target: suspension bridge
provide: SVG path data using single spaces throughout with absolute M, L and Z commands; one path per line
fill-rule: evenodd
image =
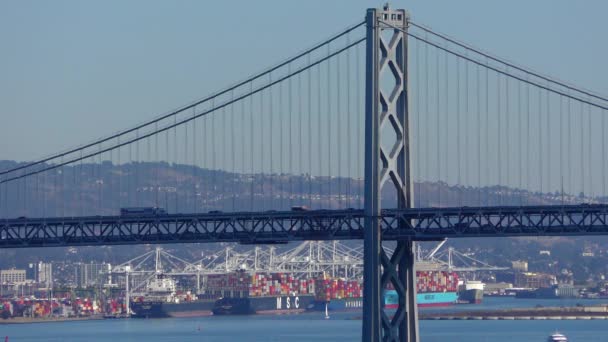
M 406 10 L 369 9 L 364 20 L 284 61 L 213 94 L 125 130 L 36 160 L 4 166 L 0 174 L 0 240 L 1 248 L 189 242 L 238 242 L 246 244 L 271 244 L 302 240 L 364 239 L 364 300 L 363 341 L 418 341 L 418 330 L 415 297 L 414 241 L 462 237 L 572 235 L 608 234 L 605 145 L 607 97 L 508 61 L 411 20 Z M 381 292 L 390 281 L 399 295 L 399 308 L 391 317 L 383 310 Z M 382 241 L 398 241 L 391 254 L 382 249 Z M 150 211 L 128 211 L 120 208 L 155 208 Z

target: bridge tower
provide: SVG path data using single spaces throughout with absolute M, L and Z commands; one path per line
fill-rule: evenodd
M 366 19 L 367 30 L 366 47 L 365 159 L 365 191 L 364 286 L 363 341 L 399 341 L 418 342 L 418 326 L 416 298 L 416 278 L 414 266 L 414 243 L 411 239 L 399 241 L 393 255 L 389 257 L 383 250 L 380 219 L 381 207 L 381 190 L 387 182 L 394 186 L 397 197 L 398 208 L 411 208 L 413 198 L 411 182 L 409 140 L 407 49 L 407 33 L 409 14 L 404 10 L 391 10 L 387 4 L 383 9 L 368 9 Z M 392 319 L 384 312 L 383 290 L 389 282 L 393 285 L 398 295 L 398 308 Z M 387 140 L 389 145 L 385 147 Z

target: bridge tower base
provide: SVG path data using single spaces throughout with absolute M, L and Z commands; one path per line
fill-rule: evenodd
M 386 6 L 382 9 L 368 9 L 366 19 L 367 28 L 366 53 L 365 177 L 364 287 L 363 341 L 399 341 L 418 342 L 418 323 L 416 297 L 416 274 L 414 264 L 414 240 L 397 241 L 394 253 L 389 257 L 382 247 L 382 240 L 380 216 L 381 210 L 381 192 L 386 182 L 395 187 L 398 208 L 411 208 L 413 198 L 411 182 L 409 140 L 407 49 L 407 31 L 409 16 L 405 10 L 392 10 Z M 398 307 L 392 319 L 384 311 L 384 290 L 390 282 L 398 294 Z

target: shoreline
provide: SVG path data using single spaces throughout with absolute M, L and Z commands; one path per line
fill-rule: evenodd
M 419 314 L 419 318 L 425 320 L 590 320 L 594 319 L 601 320 L 608 320 L 608 306 L 584 306 L 582 307 L 559 307 L 525 308 L 502 309 L 496 310 L 481 310 L 457 311 L 438 313 L 425 313 Z
M 0 325 L 11 324 L 19 324 L 42 323 L 54 323 L 58 322 L 79 321 L 102 320 L 105 318 L 102 316 L 92 316 L 88 317 L 59 317 L 47 318 L 49 317 L 41 318 L 34 318 L 18 317 L 6 319 L 7 320 L 0 319 Z

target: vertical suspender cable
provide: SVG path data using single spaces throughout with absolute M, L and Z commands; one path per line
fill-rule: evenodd
M 213 193 L 211 197 L 214 205 L 217 209 L 217 202 L 220 197 L 218 194 L 218 186 L 217 181 L 218 167 L 216 163 L 216 147 L 215 149 L 216 143 L 215 134 L 216 130 L 215 123 L 215 118 L 217 114 L 215 103 L 215 97 L 212 101 L 212 105 L 213 111 L 211 114 L 211 150 L 212 160 L 211 165 L 212 163 L 213 181 Z
M 362 208 L 362 196 L 361 177 L 362 173 L 361 171 L 363 166 L 361 163 L 361 147 L 363 143 L 362 135 L 361 130 L 361 123 L 363 119 L 361 107 L 362 97 L 361 91 L 362 87 L 361 82 L 361 73 L 363 69 L 360 63 L 360 49 L 358 44 L 357 50 L 355 54 L 356 60 L 356 114 L 357 112 L 356 121 L 356 128 L 357 132 L 356 139 L 356 151 L 357 177 L 357 193 L 358 203 L 357 201 L 358 208 Z
M 563 179 L 563 137 L 563 99 L 561 95 L 559 97 L 559 135 L 558 137 L 560 150 L 559 157 L 559 162 L 560 164 L 558 169 L 560 170 L 560 183 L 561 189 L 560 187 L 562 205 L 564 204 L 564 200 Z
M 241 186 L 239 198 L 241 198 L 239 208 L 239 210 L 245 210 L 244 193 L 245 195 L 244 186 L 244 177 L 246 173 L 246 157 L 245 159 L 246 151 L 245 153 L 246 147 L 246 143 L 247 137 L 246 139 L 245 124 L 245 111 L 246 113 L 245 104 L 245 99 L 241 99 L 240 104 L 241 102 L 240 124 L 241 122 L 241 132 L 240 136 L 241 140 L 241 157 L 240 155 L 241 163 L 241 183 L 240 181 Z
M 323 171 L 322 164 L 322 150 L 323 142 L 321 130 L 323 129 L 322 124 L 322 120 L 321 107 L 322 103 L 321 94 L 321 84 L 322 86 L 321 77 L 321 64 L 317 64 L 317 105 L 318 127 L 318 151 L 317 155 L 318 159 L 318 176 L 322 175 Z M 322 181 L 318 181 L 318 185 L 319 199 L 319 203 L 322 209 Z
M 526 83 L 526 93 L 527 91 L 526 100 L 526 114 L 527 118 L 526 131 L 526 147 L 527 145 L 526 152 L 526 191 L 527 195 L 526 199 L 526 203 L 529 203 L 530 195 L 531 191 L 530 190 L 530 170 L 531 166 L 530 161 L 530 145 L 531 147 L 530 130 L 530 98 L 531 93 L 530 90 L 530 85 Z
M 430 145 L 430 121 L 429 98 L 430 93 L 429 86 L 429 65 L 428 48 L 428 44 L 424 44 L 424 55 L 425 61 L 424 60 L 425 70 L 424 68 L 425 75 L 425 92 L 424 96 L 425 100 L 425 132 L 425 144 L 424 153 L 425 169 L 424 176 L 426 177 L 425 181 L 430 179 L 430 174 L 430 155 L 429 151 Z M 426 207 L 430 207 L 430 198 L 431 198 L 429 189 L 427 186 L 427 190 L 425 195 L 426 199 Z
M 235 104 L 233 103 L 234 99 L 234 90 L 231 90 L 230 97 L 231 101 L 230 108 L 230 121 L 231 119 L 230 126 L 231 126 L 230 133 L 231 156 L 232 176 L 231 174 L 232 183 L 231 181 L 232 189 L 232 212 L 236 211 L 236 183 L 237 177 L 236 173 L 235 148 L 236 141 L 235 140 L 236 137 L 234 133 L 235 128 L 234 113 L 234 108 Z
M 604 197 L 604 201 L 605 201 L 606 193 L 606 171 L 605 166 L 606 168 L 605 157 L 606 157 L 605 150 L 605 139 L 606 129 L 605 120 L 606 112 L 605 114 L 603 110 L 600 110 L 599 115 L 600 113 L 601 121 L 601 129 L 600 133 L 602 142 L 601 155 L 602 153 L 602 164 L 601 168 L 602 172 L 602 197 Z
M 98 146 L 99 151 L 98 156 L 99 163 L 98 164 L 98 211 L 97 211 L 100 216 L 102 213 L 102 194 L 103 182 L 102 167 L 102 155 L 101 153 L 102 147 L 100 143 Z
M 64 159 L 63 155 L 61 158 L 61 163 L 62 165 L 60 169 L 61 177 L 61 198 L 59 199 L 61 203 L 61 217 L 65 217 L 66 200 L 65 191 L 65 169 L 63 165 Z M 24 199 L 26 196 L 26 189 L 24 186 Z M 110 178 L 107 180 L 111 182 Z M 24 206 L 24 213 L 26 208 Z M 24 180 L 26 179 L 25 177 Z
M 550 93 L 547 89 L 545 92 L 546 98 L 546 113 L 547 147 L 547 177 L 548 181 L 547 192 L 550 193 L 552 189 L 551 188 L 551 171 L 552 167 L 551 158 L 551 129 L 550 124 L 551 120 L 550 109 Z
M 260 96 L 260 145 L 259 143 L 260 149 L 260 176 L 261 176 L 260 180 L 261 184 L 260 188 L 261 204 L 261 208 L 263 211 L 266 207 L 266 203 L 264 187 L 265 183 L 264 166 L 264 142 L 265 138 L 264 133 L 264 123 L 265 125 L 264 116 L 264 92 L 263 90 L 259 92 Z
M 342 201 L 342 181 L 341 167 L 342 161 L 341 154 L 341 150 L 340 146 L 343 146 L 342 134 L 342 123 L 341 116 L 342 118 L 341 107 L 341 72 L 340 55 L 337 55 L 335 59 L 336 59 L 336 104 L 336 114 L 337 122 L 336 126 L 337 132 L 336 140 L 337 160 L 337 177 L 338 185 L 337 198 L 338 208 L 341 208 L 343 206 Z
M 469 152 L 470 148 L 469 141 L 469 124 L 470 126 L 469 118 L 470 114 L 469 99 L 469 62 L 466 60 L 464 60 L 465 74 L 465 92 L 464 129 L 465 142 L 464 145 L 464 174 L 463 185 L 467 186 L 471 185 L 470 178 L 470 170 L 469 165 L 471 162 L 469 156 L 470 156 Z M 469 53 L 465 51 L 465 56 Z M 468 203 L 468 201 L 464 203 Z
M 539 169 L 540 193 L 543 194 L 543 162 L 542 139 L 542 108 L 541 93 L 541 89 L 537 87 L 538 93 L 538 135 L 539 165 Z
M 568 120 L 567 124 L 568 128 L 567 138 L 568 154 L 567 152 L 568 161 L 567 159 L 568 185 L 568 191 L 570 194 L 574 194 L 572 186 L 572 172 L 571 174 L 572 167 L 572 158 L 573 160 L 572 151 L 572 141 L 571 137 L 572 131 L 572 127 L 571 104 L 571 100 L 572 99 L 568 98 L 568 105 L 567 110 Z
M 307 71 L 307 84 L 308 88 L 307 90 L 308 102 L 307 106 L 308 112 L 308 170 L 308 183 L 309 187 L 308 192 L 309 204 L 309 208 L 312 208 L 312 115 L 311 104 L 312 106 L 311 97 L 311 93 L 312 89 L 311 84 L 311 70 L 310 67 Z M 307 64 L 311 66 L 311 58 L 310 53 L 307 56 Z
M 456 57 L 456 81 L 457 85 L 456 90 L 456 102 L 457 112 L 456 116 L 457 120 L 456 127 L 456 143 L 457 155 L 457 178 L 458 200 L 458 206 L 462 206 L 462 195 L 461 168 L 460 137 L 461 114 L 460 103 L 460 59 Z
M 169 130 L 165 130 L 165 156 L 167 164 L 167 173 L 168 175 L 171 170 L 170 162 L 169 149 Z M 169 211 L 168 195 L 169 191 L 168 186 L 166 186 L 165 189 L 165 203 L 164 205 L 167 211 Z M 168 176 L 164 184 L 169 184 L 169 181 Z M 129 144 L 129 154 L 131 154 L 131 144 Z M 131 155 L 130 158 L 130 163 L 132 163 L 131 159 Z M 129 189 L 129 194 L 130 192 L 130 187 L 128 187 Z M 204 136 L 203 134 L 203 138 L 204 140 Z M 130 199 L 129 202 L 130 204 Z
M 274 210 L 274 176 L 275 178 L 273 163 L 273 150 L 274 120 L 273 104 L 272 87 L 268 87 L 269 95 L 269 121 L 270 123 L 268 135 L 269 137 L 269 156 L 270 192 L 270 208 Z M 269 85 L 272 84 L 272 73 L 268 73 L 268 77 Z
M 190 182 L 187 177 L 189 176 L 188 170 L 189 166 L 188 164 L 189 152 L 188 148 L 189 144 L 188 137 L 188 121 L 184 125 L 184 157 L 183 161 L 184 171 L 184 175 L 186 180 L 184 192 L 185 200 L 184 207 L 186 211 L 191 212 L 189 205 L 191 200 L 189 197 L 191 197 L 191 193 L 189 184 Z M 149 149 L 149 137 L 148 140 L 148 151 Z M 150 157 L 148 154 L 148 158 L 150 162 Z
M 23 203 L 22 208 L 23 216 L 28 216 L 27 209 L 27 177 L 23 177 L 22 180 L 23 188 L 22 205 Z M 62 216 L 65 216 L 63 211 L 65 204 L 64 198 L 64 194 L 63 173 L 63 165 L 60 169 L 62 177 L 61 193 L 62 195 L 61 201 L 62 207 Z M 24 176 L 28 172 L 27 168 L 26 167 L 23 171 Z M 61 163 L 63 163 L 63 159 L 62 158 Z
M 510 184 L 511 165 L 510 154 L 510 145 L 511 141 L 510 136 L 511 136 L 510 123 L 510 90 L 509 92 L 510 84 L 510 77 L 505 77 L 505 112 L 506 134 L 505 133 L 506 141 L 506 162 L 505 171 L 506 169 L 505 190 Z M 512 205 L 508 201 L 507 203 L 503 203 L 503 205 Z M 506 199 L 509 201 L 509 198 Z M 508 66 L 507 71 L 508 73 Z
M 131 196 L 133 185 L 132 187 L 132 183 L 134 175 L 133 169 L 134 169 L 133 161 L 132 148 L 133 144 L 129 144 L 128 147 L 129 164 L 128 171 L 129 169 L 127 180 L 127 207 L 133 206 L 132 205 L 132 194 Z
M 114 190 L 114 184 L 112 175 L 114 174 L 113 170 L 115 167 L 113 156 L 113 151 L 111 148 L 108 152 L 109 156 L 109 166 L 107 174 L 108 174 L 108 202 L 110 207 L 113 205 L 114 201 L 113 201 L 115 193 Z M 62 173 L 62 178 L 63 176 L 63 172 Z M 65 201 L 65 197 L 64 195 L 64 199 Z M 63 170 L 63 166 L 62 169 Z
M 253 96 L 249 96 L 250 102 L 249 100 L 250 132 L 250 148 L 251 168 L 250 175 L 251 179 L 250 202 L 250 210 L 253 211 L 254 209 L 254 185 L 255 181 L 254 168 L 254 132 L 253 121 L 254 123 L 253 116 Z M 251 94 L 253 87 L 252 82 L 249 82 L 249 90 Z
M 449 164 L 450 165 L 448 158 L 450 146 L 450 142 L 448 133 L 450 132 L 449 123 L 450 110 L 449 101 L 449 54 L 446 52 L 444 52 L 444 78 L 445 76 L 444 85 L 444 120 L 445 132 L 444 136 L 445 142 L 444 157 L 444 161 L 446 168 L 446 175 L 445 184 L 446 188 L 449 180 L 450 170 Z M 446 194 L 446 205 L 449 196 Z M 445 188 L 446 192 L 447 193 L 449 189 Z M 443 206 L 440 201 L 439 206 Z M 439 187 L 443 189 L 443 186 Z
M 80 212 L 80 216 L 84 216 L 84 209 L 85 205 L 83 201 L 83 192 L 84 188 L 83 177 L 83 158 L 82 160 L 83 155 L 83 151 L 81 148 L 80 153 L 80 173 L 79 171 L 80 179 L 79 186 L 80 192 L 79 197 Z
M 435 49 L 435 66 L 436 82 L 435 86 L 436 94 L 436 133 L 436 157 L 437 177 L 436 181 L 437 187 L 437 201 L 436 205 L 441 206 L 441 177 L 442 173 L 440 157 L 441 124 L 440 117 L 440 71 L 439 73 L 440 65 L 440 51 L 437 49 Z
M 332 194 L 331 159 L 331 97 L 332 99 L 331 92 L 331 59 L 327 59 L 327 114 L 326 114 L 328 125 L 327 123 L 327 127 L 328 147 L 327 145 L 328 153 L 328 208 L 332 209 Z M 327 55 L 329 56 L 331 53 L 331 47 L 328 42 L 327 49 Z
M 40 200 L 41 196 L 40 179 L 39 180 L 40 174 L 36 174 L 36 187 L 34 203 L 35 203 L 35 210 L 34 215 L 40 217 L 45 217 L 40 215 Z M 79 193 L 80 197 L 79 208 L 81 209 L 79 212 L 79 216 L 83 216 L 82 211 L 83 206 L 82 205 L 82 180 L 80 177 L 79 187 Z M 1 200 L 2 202 L 1 194 L 1 190 L 0 191 L 0 216 L 1 218 L 2 209 Z M 82 170 L 82 159 L 80 162 L 80 170 Z M 81 152 L 82 154 L 82 149 Z M 1 189 L 1 185 L 0 188 Z
M 200 169 L 198 165 L 197 150 L 197 142 L 196 115 L 196 106 L 193 106 L 192 110 L 193 120 L 192 118 L 193 134 L 192 132 L 193 140 L 192 152 L 193 158 L 193 213 L 199 213 L 200 207 L 198 198 L 198 194 L 200 187 Z M 158 166 L 159 168 L 163 165 L 160 163 L 160 159 L 158 159 L 158 133 L 156 134 L 157 152 L 157 160 L 159 164 Z M 159 187 L 160 183 L 156 185 Z M 157 200 L 158 203 L 158 197 Z
M 499 205 L 503 205 L 503 198 L 502 191 L 503 187 L 502 180 L 502 122 L 501 99 L 501 74 L 497 72 L 497 119 L 498 117 L 497 124 L 497 162 L 498 184 L 499 196 Z
M 586 195 L 585 190 L 585 181 L 584 158 L 584 111 L 583 109 L 584 107 L 582 102 L 580 102 L 580 121 L 579 119 L 580 127 L 580 174 L 579 176 L 581 180 L 581 192 Z
M 121 153 L 120 140 L 120 136 L 121 135 L 117 136 L 117 147 L 118 145 L 117 152 L 118 156 L 117 157 L 117 167 L 119 171 L 117 174 L 118 180 L 118 207 L 122 209 L 122 181 L 123 167 L 121 164 Z M 75 166 L 74 165 L 73 170 L 75 170 Z M 74 172 L 75 176 L 76 172 Z M 81 152 L 82 154 L 82 149 Z
M 587 106 L 588 110 L 588 146 L 587 150 L 588 154 L 588 173 L 590 188 L 589 186 L 590 192 L 591 193 L 587 196 L 589 197 L 594 197 L 595 193 L 593 185 L 593 177 L 591 164 L 592 146 L 592 127 L 591 123 L 592 113 L 591 106 L 589 105 Z
M 415 160 L 416 170 L 416 178 L 414 178 L 415 186 L 414 206 L 420 207 L 420 194 L 421 172 L 422 174 L 421 165 L 421 161 L 420 144 L 421 138 L 420 134 L 421 108 L 421 93 L 420 89 L 421 85 L 420 66 L 421 62 L 421 54 L 420 41 L 416 39 L 416 80 L 414 89 L 416 89 L 416 101 L 415 105 L 416 111 L 416 115 L 415 119 L 416 125 L 416 133 L 414 138 L 416 138 L 411 141 L 415 141 L 416 149 L 416 156 Z
M 297 192 L 298 194 L 298 203 L 303 203 L 303 190 L 304 186 L 303 181 L 303 171 L 304 169 L 302 164 L 304 159 L 302 151 L 302 133 L 303 135 L 302 126 L 303 107 L 302 102 L 303 102 L 302 83 L 302 75 L 300 72 L 298 75 L 298 162 L 298 172 L 299 184 Z
M 283 176 L 284 178 L 283 165 L 283 153 L 284 155 L 283 146 L 283 131 L 284 127 L 283 122 L 283 89 L 283 82 L 278 83 L 279 91 L 278 102 L 279 112 L 279 166 L 279 191 L 280 199 L 279 208 L 284 209 L 284 184 Z
M 173 169 L 175 176 L 175 191 L 174 200 L 175 212 L 178 213 L 180 212 L 179 205 L 178 197 L 179 191 L 179 170 L 177 166 L 178 162 L 178 158 L 177 129 L 177 115 L 173 115 L 174 123 L 174 135 L 173 133 L 174 143 Z M 138 154 L 139 156 L 139 149 Z
M 239 206 L 239 210 L 245 210 L 244 195 L 244 181 L 246 173 L 246 165 L 245 154 L 246 144 L 245 121 L 245 99 L 240 99 L 241 106 L 239 120 L 241 129 L 240 133 L 241 145 L 241 152 L 240 156 L 241 162 L 241 166 L 240 171 L 241 175 L 239 185 L 240 183 L 239 195 L 240 201 Z
M 522 108 L 521 95 L 522 97 L 521 88 L 522 83 L 517 81 L 518 91 L 517 95 L 518 101 L 517 107 L 518 115 L 518 135 L 517 139 L 518 163 L 518 167 L 519 183 L 518 187 L 520 203 L 518 204 L 521 206 L 523 205 L 523 201 L 522 176 L 522 153 L 523 155 L 522 147 L 522 143 L 521 132 L 523 131 L 522 118 L 522 112 L 523 112 Z
M 162 164 L 160 162 L 159 156 L 159 152 L 158 133 L 155 133 L 154 137 L 155 139 L 155 179 L 155 207 L 159 208 L 159 189 L 160 185 L 159 170 Z M 158 122 L 155 122 L 155 132 L 158 132 Z M 193 111 L 194 113 L 194 108 Z
M 288 192 L 289 200 L 289 207 L 293 207 L 293 178 L 294 174 L 293 169 L 293 153 L 292 142 L 293 136 L 292 127 L 293 129 L 292 120 L 292 110 L 293 106 L 292 99 L 292 83 L 291 68 L 291 64 L 288 64 L 288 73 L 290 76 L 288 80 L 288 112 L 289 120 L 288 118 L 289 132 L 288 136 L 289 140 L 288 148 L 289 160 L 288 170 L 289 169 L 288 175 L 289 179 L 289 194 Z
M 53 207 L 54 215 L 55 217 L 59 216 L 58 204 L 56 203 L 59 199 L 57 194 L 59 193 L 57 182 L 58 175 L 57 174 L 57 170 L 53 170 L 52 172 L 53 178 L 53 191 L 55 191 L 55 203 L 53 203 Z M 19 195 L 20 190 L 18 182 L 15 182 L 16 189 L 18 193 L 18 197 Z M 98 213 L 100 212 L 99 207 L 100 209 L 100 196 L 98 196 Z M 15 207 L 15 209 L 18 209 L 19 205 L 18 203 Z M 98 168 L 98 174 L 99 172 L 99 166 Z M 98 190 L 98 194 L 99 192 L 101 190 Z
M 5 219 L 7 218 L 6 201 L 5 195 L 7 186 L 7 183 L 2 182 L 1 184 L 0 182 L 0 218 L 4 218 Z M 4 178 L 5 178 L 5 181 L 9 175 L 10 174 L 6 174 Z M 44 218 L 44 213 L 42 215 Z
M 347 173 L 346 174 L 346 207 L 350 207 L 351 205 L 350 199 L 351 195 L 351 185 L 352 179 L 350 171 L 352 167 L 351 160 L 351 113 L 350 94 L 351 82 L 350 75 L 351 71 L 350 64 L 350 54 L 351 49 L 349 48 L 346 53 L 346 117 L 347 125 L 346 136 L 347 134 L 346 143 L 347 150 L 346 153 L 347 157 L 346 168 Z M 350 45 L 350 34 L 347 34 L 347 45 Z
M 222 202 L 222 209 L 226 211 L 227 204 L 226 197 L 226 188 L 228 180 L 228 170 L 227 141 L 227 135 L 226 121 L 227 113 L 226 106 L 223 106 L 221 113 L 222 119 L 221 140 L 220 144 L 221 170 L 221 180 L 222 188 L 221 186 L 222 192 L 221 196 Z M 262 136 L 263 134 L 263 128 L 262 130 Z
M 490 205 L 490 159 L 490 155 L 489 122 L 489 86 L 489 69 L 485 68 L 485 123 L 485 136 L 486 140 L 485 147 L 485 154 L 486 165 L 485 169 L 487 183 L 486 188 L 486 205 Z M 488 63 L 488 59 L 486 56 L 486 66 Z
M 480 72 L 480 67 L 481 66 L 477 65 L 476 72 L 476 93 L 477 101 L 476 105 L 477 113 L 477 147 L 477 177 L 478 197 L 477 206 L 481 206 L 481 144 L 481 107 Z

